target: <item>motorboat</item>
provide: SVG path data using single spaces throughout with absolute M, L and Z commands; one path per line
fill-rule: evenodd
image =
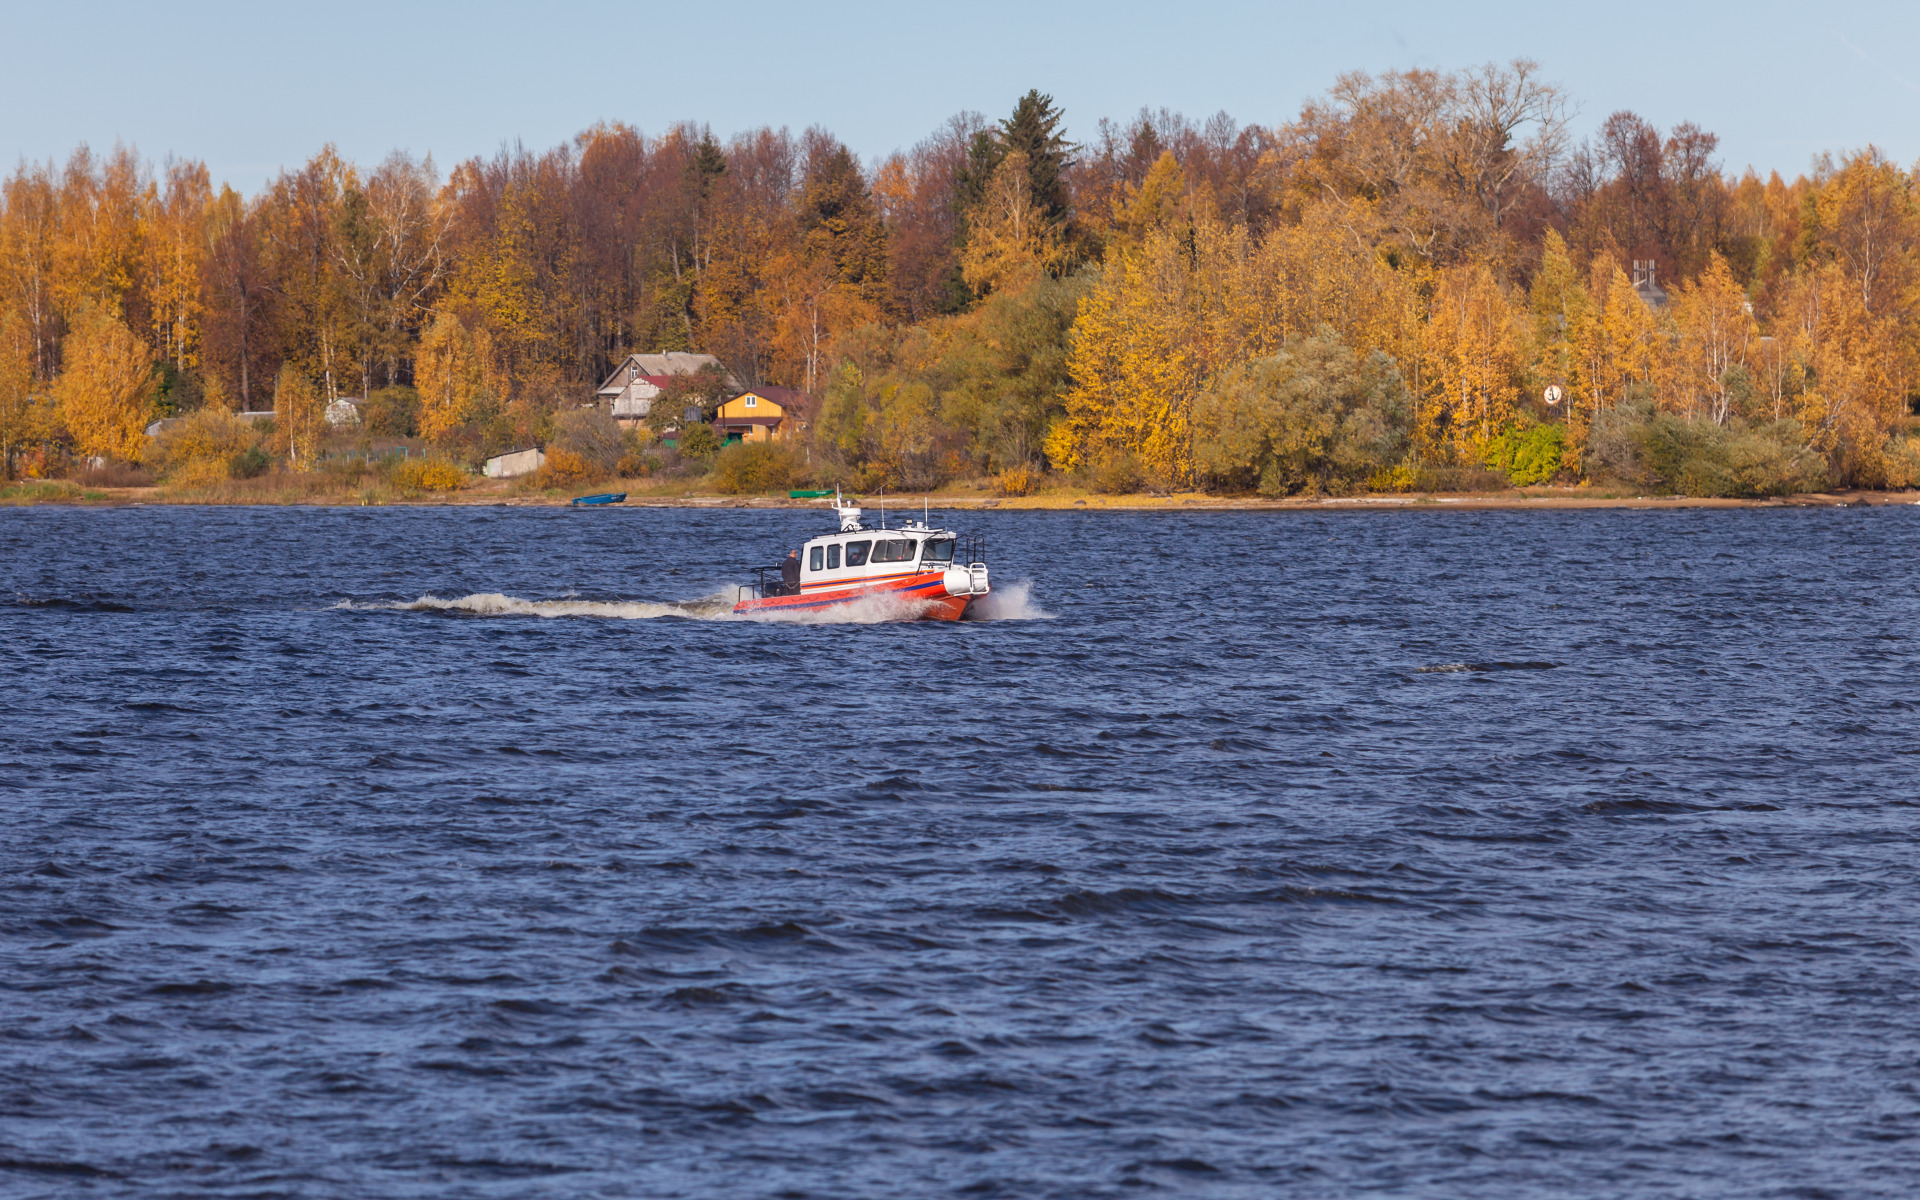
M 845 503 L 837 491 L 832 499 L 839 530 L 807 541 L 798 551 L 798 583 L 783 581 L 781 565 L 754 568 L 758 582 L 741 586 L 733 612 L 758 615 L 815 612 L 843 605 L 876 601 L 898 603 L 903 615 L 916 619 L 959 620 L 990 588 L 983 536 L 964 538 L 954 531 L 931 526 L 929 516 L 888 529 L 883 510 L 879 529 L 866 526 L 862 508 Z

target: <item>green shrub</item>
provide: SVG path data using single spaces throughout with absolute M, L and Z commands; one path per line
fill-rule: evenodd
M 1039 474 L 1031 465 L 1021 464 L 1009 468 L 999 473 L 995 480 L 995 486 L 1000 495 L 1008 497 L 1023 497 L 1032 493 L 1039 480 Z
M 702 457 L 716 453 L 721 447 L 721 441 L 709 425 L 696 423 L 689 425 L 680 431 L 677 441 L 677 449 L 682 456 Z
M 1411 403 L 1397 366 L 1381 352 L 1360 356 L 1325 329 L 1279 353 L 1227 372 L 1218 385 L 1195 399 L 1193 430 L 1196 463 L 1205 477 L 1231 488 L 1257 487 L 1264 494 L 1276 496 L 1305 492 L 1352 492 L 1402 458 L 1411 425 Z
M 595 477 L 610 477 L 628 449 L 623 432 L 615 419 L 606 412 L 595 409 L 586 409 L 555 413 L 552 419 L 552 436 L 547 447 L 550 462 L 556 454 L 568 456 L 582 464 L 579 474 Z
M 1589 439 L 1587 465 L 1590 474 L 1608 474 L 1638 486 L 1692 496 L 1739 497 L 1788 494 L 1825 488 L 1827 461 L 1807 444 L 1803 427 L 1795 420 L 1748 423 L 1735 419 L 1724 426 L 1661 412 L 1648 402 L 1633 402 L 1602 411 L 1596 416 Z
M 719 453 L 714 464 L 711 479 L 717 490 L 732 494 L 785 491 L 802 480 L 805 466 L 796 452 L 782 443 L 758 442 L 741 442 L 727 447 Z
M 1920 485 L 1920 439 L 1905 433 L 1897 432 L 1891 436 L 1882 453 L 1884 461 L 1884 486 L 1894 489 L 1909 489 Z
M 231 477 L 244 479 L 253 478 L 265 473 L 272 465 L 272 458 L 264 449 L 256 445 L 248 448 L 232 456 L 227 466 Z
M 443 459 L 416 459 L 403 460 L 392 469 L 391 478 L 394 485 L 408 491 L 456 491 L 467 478 L 467 474 L 454 464 Z
M 547 450 L 545 463 L 534 476 L 535 485 L 545 488 L 565 487 L 608 478 L 610 473 L 599 464 L 578 453 L 558 446 Z
M 254 443 L 255 431 L 223 409 L 208 407 L 170 423 L 151 443 L 145 456 L 148 463 L 171 482 L 195 486 L 221 481 L 238 472 L 238 466 L 249 453 L 263 460 L 255 475 L 272 462 Z
M 420 409 L 419 395 L 414 388 L 401 385 L 396 385 L 374 391 L 367 396 L 363 412 L 367 430 L 371 434 L 399 437 L 417 437 Z
M 1525 429 L 1509 429 L 1492 440 L 1487 447 L 1484 459 L 1487 466 L 1505 474 L 1514 486 L 1526 486 L 1549 481 L 1562 469 L 1567 445 L 1565 430 L 1562 424 L 1544 424 Z
M 1412 469 L 1409 491 L 1436 493 L 1467 493 L 1498 492 L 1508 490 L 1511 485 L 1507 477 L 1478 464 L 1458 466 L 1425 464 Z
M 1144 474 L 1138 461 L 1132 454 L 1118 453 L 1110 456 L 1096 465 L 1091 473 L 1091 483 L 1094 490 L 1106 494 L 1127 494 L 1140 491 L 1144 482 Z

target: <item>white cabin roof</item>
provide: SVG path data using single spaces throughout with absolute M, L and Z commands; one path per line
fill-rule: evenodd
M 808 539 L 805 545 L 879 537 L 921 538 L 958 537 L 957 533 L 951 530 L 913 526 L 909 527 L 870 528 L 864 527 L 853 530 L 837 531 Z

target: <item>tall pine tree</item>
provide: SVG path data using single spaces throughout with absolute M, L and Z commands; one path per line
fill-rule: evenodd
M 1053 103 L 1052 97 L 1034 89 L 1020 99 L 1011 117 L 1002 123 L 999 139 L 1001 154 L 1026 154 L 1033 201 L 1047 223 L 1056 229 L 1062 229 L 1072 217 L 1071 200 L 1066 173 L 1073 163 L 1072 153 L 1078 148 L 1058 130 L 1064 115 Z

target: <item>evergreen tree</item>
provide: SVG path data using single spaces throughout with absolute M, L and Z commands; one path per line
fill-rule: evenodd
M 1066 172 L 1073 164 L 1072 152 L 1079 148 L 1058 131 L 1064 115 L 1053 103 L 1052 98 L 1034 89 L 1020 99 L 1011 117 L 1002 123 L 999 140 L 1001 154 L 1020 153 L 1026 155 L 1033 200 L 1047 223 L 1056 228 L 1064 226 L 1071 217 L 1071 201 Z
M 989 182 L 1006 153 L 993 129 L 982 129 L 974 134 L 968 146 L 966 160 L 955 174 L 954 207 L 959 217 L 960 240 L 964 245 L 966 217 L 985 197 Z
M 861 167 L 845 146 L 836 142 L 808 164 L 808 173 L 800 198 L 800 224 L 810 256 L 828 262 L 835 282 L 851 288 L 862 297 L 876 304 L 883 300 L 886 271 L 886 229 L 876 210 Z

